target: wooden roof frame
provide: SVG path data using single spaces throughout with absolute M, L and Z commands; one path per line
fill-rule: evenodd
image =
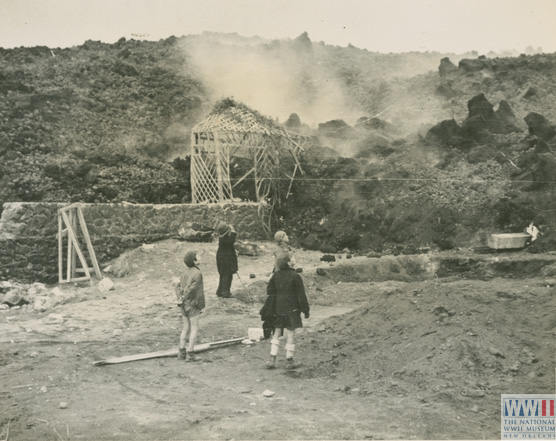
M 222 203 L 233 199 L 233 187 L 252 175 L 255 185 L 257 202 L 265 201 L 271 196 L 279 196 L 275 181 L 282 178 L 280 174 L 280 159 L 287 155 L 293 159 L 294 167 L 291 174 L 284 174 L 290 181 L 286 198 L 289 194 L 294 179 L 297 172 L 303 173 L 299 159 L 299 155 L 308 138 L 288 132 L 269 118 L 265 117 L 243 104 L 228 98 L 216 103 L 212 112 L 191 130 L 191 182 L 193 203 Z M 253 167 L 232 185 L 230 177 L 230 160 L 240 149 L 248 154 L 253 161 Z

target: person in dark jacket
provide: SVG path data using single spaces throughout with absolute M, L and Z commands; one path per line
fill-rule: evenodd
M 179 343 L 178 360 L 197 361 L 193 354 L 198 332 L 200 315 L 205 306 L 205 300 L 202 274 L 199 268 L 201 260 L 196 251 L 188 251 L 184 257 L 184 261 L 186 268 L 175 291 L 178 303 L 183 319 L 183 328 L 180 337 Z M 188 348 L 186 349 L 187 338 L 189 341 Z
M 272 276 L 267 286 L 267 294 L 272 300 L 268 302 L 273 313 L 274 317 L 274 330 L 271 342 L 270 358 L 266 365 L 267 368 L 271 369 L 275 367 L 276 359 L 279 349 L 280 342 L 279 338 L 285 330 L 286 342 L 286 369 L 295 369 L 300 365 L 294 361 L 295 341 L 295 330 L 304 326 L 301 317 L 301 312 L 308 320 L 310 309 L 301 276 L 290 266 L 291 253 L 285 251 L 277 257 L 276 262 L 279 269 Z
M 216 293 L 218 297 L 228 298 L 232 296 L 230 292 L 233 276 L 238 270 L 238 265 L 237 254 L 234 247 L 235 240 L 237 235 L 232 225 L 229 225 L 221 221 L 216 228 L 216 232 L 219 237 L 219 243 L 216 257 L 217 267 L 219 275 L 219 284 Z

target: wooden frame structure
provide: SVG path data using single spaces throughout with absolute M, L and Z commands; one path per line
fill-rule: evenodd
M 233 188 L 249 176 L 254 180 L 257 202 L 264 202 L 271 196 L 279 196 L 277 181 L 284 178 L 290 179 L 288 194 L 297 171 L 303 174 L 298 157 L 307 139 L 298 135 L 289 133 L 271 119 L 263 116 L 244 105 L 231 99 L 225 99 L 216 103 L 212 112 L 191 130 L 191 182 L 193 203 L 220 203 L 233 199 Z M 230 177 L 230 158 L 237 154 L 250 158 L 253 162 L 253 167 L 244 175 L 232 184 Z M 294 167 L 291 174 L 286 173 L 278 166 L 285 154 L 293 159 Z
M 91 280 L 91 272 L 94 271 L 95 275 L 100 279 L 102 276 L 84 218 L 81 208 L 81 204 L 77 203 L 58 209 L 58 259 L 59 283 L 67 283 Z M 92 265 L 91 269 L 88 264 L 79 242 L 79 228 L 81 231 L 81 235 L 85 242 Z M 64 238 L 67 238 L 66 276 L 64 276 Z M 80 277 L 76 277 L 77 273 L 84 273 L 85 275 Z M 77 267 L 77 258 L 79 258 L 80 268 Z

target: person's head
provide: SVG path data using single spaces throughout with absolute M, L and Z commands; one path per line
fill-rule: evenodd
M 198 254 L 196 250 L 190 250 L 192 251 L 187 251 L 184 257 L 184 261 L 185 265 L 191 268 L 191 267 L 199 265 L 201 262 L 201 258 Z
M 276 260 L 276 264 L 279 269 L 286 269 L 290 267 L 291 259 L 291 253 L 287 252 L 282 252 L 277 256 Z
M 216 233 L 219 237 L 223 237 L 227 235 L 231 230 L 231 226 L 227 224 L 224 222 L 219 222 L 216 228 Z
M 289 238 L 285 232 L 280 230 L 275 233 L 274 238 L 275 242 L 280 243 L 287 243 L 289 242 Z

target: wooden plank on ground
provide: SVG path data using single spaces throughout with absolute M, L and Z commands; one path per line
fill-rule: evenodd
M 101 366 L 109 364 L 117 364 L 134 361 L 156 358 L 161 358 L 166 357 L 177 356 L 179 350 L 175 349 L 167 350 L 154 352 L 117 357 L 110 358 L 93 362 L 93 365 L 97 366 Z M 245 338 L 243 337 L 233 339 L 197 345 L 195 345 L 194 350 L 195 353 L 217 348 L 241 342 Z

